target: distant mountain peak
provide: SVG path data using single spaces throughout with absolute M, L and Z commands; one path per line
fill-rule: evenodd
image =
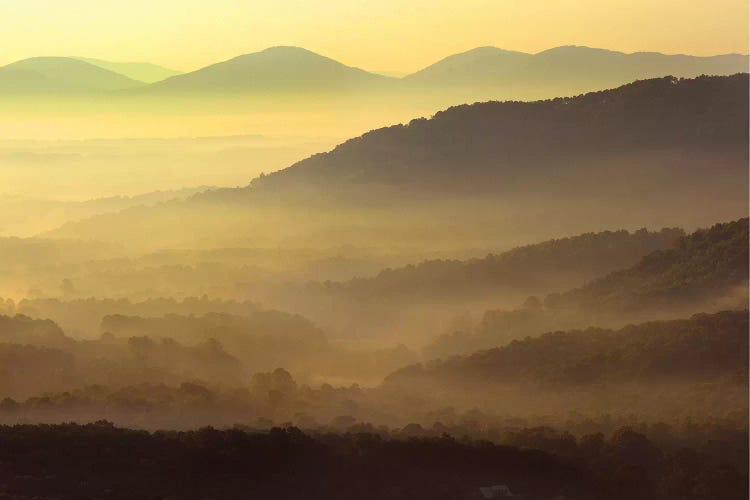
M 142 86 L 143 82 L 138 81 L 121 74 L 85 61 L 69 57 L 45 56 L 39 56 L 20 60 L 0 68 L 0 88 L 21 92 L 94 91 L 111 91 L 127 89 Z
M 395 79 L 345 65 L 335 60 L 300 47 L 290 46 L 273 46 L 258 52 L 249 53 L 184 74 L 169 78 L 152 86 L 154 90 L 162 91 L 166 90 L 216 92 L 232 91 L 236 92 L 259 91 L 264 93 L 355 90 Z

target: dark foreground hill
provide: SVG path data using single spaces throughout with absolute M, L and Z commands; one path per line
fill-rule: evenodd
M 143 91 L 149 94 L 162 94 L 199 93 L 203 94 L 230 93 L 251 93 L 267 97 L 285 93 L 302 94 L 323 92 L 328 93 L 371 90 L 386 86 L 394 79 L 344 65 L 334 60 L 314 53 L 303 48 L 282 46 L 269 48 L 260 52 L 242 55 L 192 72 L 174 76 L 153 84 Z
M 748 219 L 744 218 L 730 223 L 717 224 L 708 229 L 701 230 L 677 240 L 673 248 L 656 251 L 644 257 L 637 265 L 625 270 L 611 273 L 580 288 L 563 294 L 547 297 L 546 304 L 553 309 L 605 310 L 621 312 L 652 310 L 666 310 L 691 304 L 699 304 L 713 299 L 718 303 L 725 299 L 728 306 L 746 302 L 750 236 L 748 232 Z
M 186 432 L 148 432 L 116 428 L 106 421 L 85 425 L 24 426 L 0 427 L 1 496 L 18 499 L 45 498 L 190 498 L 328 499 L 371 499 L 406 498 L 422 500 L 481 499 L 497 490 L 506 497 L 542 500 L 560 499 L 637 498 L 642 500 L 719 498 L 730 500 L 746 498 L 746 475 L 732 466 L 721 464 L 692 449 L 665 452 L 632 428 L 623 428 L 606 439 L 601 434 L 585 436 L 579 442 L 570 436 L 561 436 L 566 452 L 558 455 L 534 449 L 522 449 L 480 441 L 458 440 L 446 435 L 441 438 L 403 439 L 371 433 L 335 434 L 305 434 L 295 428 L 274 428 L 268 432 L 204 429 Z

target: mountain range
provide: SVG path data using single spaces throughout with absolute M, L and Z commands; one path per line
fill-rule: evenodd
M 120 63 L 80 57 L 36 57 L 16 62 L 0 68 L 0 91 L 33 93 L 108 92 L 139 89 L 137 93 L 173 94 L 188 93 L 251 93 L 262 95 L 277 93 L 407 92 L 446 91 L 470 88 L 479 93 L 462 93 L 468 100 L 473 96 L 491 96 L 525 87 L 531 94 L 568 95 L 609 86 L 621 85 L 633 80 L 661 76 L 695 77 L 702 74 L 725 75 L 748 71 L 748 56 L 737 54 L 702 57 L 644 52 L 631 54 L 594 48 L 571 46 L 558 47 L 535 54 L 508 51 L 492 47 L 482 47 L 448 57 L 404 78 L 394 78 L 352 67 L 302 48 L 281 46 L 243 55 L 183 74 L 149 63 Z
M 702 74 L 721 75 L 748 71 L 748 56 L 736 54 L 729 54 L 710 57 L 700 57 L 684 55 L 669 55 L 653 52 L 640 52 L 629 54 L 609 50 L 579 46 L 561 46 L 533 54 L 504 50 L 494 47 L 480 47 L 463 53 L 452 55 L 404 78 L 406 81 L 426 86 L 453 86 L 496 87 L 525 85 L 547 81 L 551 84 L 590 85 L 596 88 L 620 85 L 634 80 L 670 75 L 685 77 L 694 77 Z

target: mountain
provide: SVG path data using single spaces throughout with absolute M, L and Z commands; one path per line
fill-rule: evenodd
M 747 55 L 730 54 L 707 57 L 700 57 L 684 55 L 669 55 L 653 52 L 641 52 L 629 54 L 609 50 L 577 46 L 562 46 L 534 54 L 503 50 L 495 47 L 482 47 L 447 57 L 417 72 L 405 77 L 403 81 L 425 87 L 444 88 L 467 87 L 501 90 L 524 86 L 556 89 L 558 93 L 579 92 L 603 87 L 621 85 L 630 81 L 671 75 L 679 77 L 695 77 L 701 75 L 727 75 L 749 71 L 750 60 Z
M 195 71 L 171 77 L 151 85 L 144 91 L 149 92 L 249 92 L 265 94 L 325 92 L 341 92 L 380 88 L 386 88 L 394 79 L 344 65 L 334 60 L 297 47 L 273 47 L 260 52 L 242 55 Z
M 7 93 L 43 93 L 51 95 L 69 93 L 106 92 L 136 88 L 145 84 L 120 74 L 77 59 L 66 57 L 35 57 L 15 62 L 0 68 L 0 92 Z
M 653 157 L 656 151 L 684 151 L 734 148 L 745 153 L 734 168 L 746 176 L 748 80 L 747 74 L 724 77 L 702 77 L 694 79 L 662 78 L 635 82 L 618 88 L 572 97 L 533 102 L 489 102 L 457 106 L 437 113 L 430 119 L 416 119 L 407 124 L 378 129 L 339 145 L 331 152 L 315 155 L 288 168 L 254 180 L 250 188 L 255 191 L 325 187 L 326 193 L 341 185 L 367 185 L 415 186 L 430 190 L 438 186 L 454 190 L 462 186 L 505 191 L 536 188 L 532 185 L 541 182 L 552 186 L 551 175 L 558 179 L 575 173 L 575 165 L 617 156 L 634 156 L 642 152 Z M 595 186 L 611 184 L 614 179 L 609 171 Z M 715 175 L 715 163 L 702 167 Z M 683 176 L 688 172 L 687 162 L 679 166 Z M 598 165 L 599 175 L 608 169 L 603 165 Z M 564 169 L 551 168 L 562 163 Z
M 122 75 L 133 80 L 146 83 L 152 83 L 163 80 L 172 76 L 181 74 L 181 72 L 166 68 L 152 63 L 132 62 L 115 62 L 98 59 L 78 57 L 76 59 L 83 61 L 96 66 Z

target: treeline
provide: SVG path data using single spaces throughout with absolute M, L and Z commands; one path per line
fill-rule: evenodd
M 600 434 L 557 440 L 564 445 L 554 452 L 518 448 L 539 443 L 539 430 L 521 430 L 516 435 L 516 446 L 497 445 L 484 441 L 458 440 L 447 435 L 437 438 L 396 438 L 377 433 L 305 434 L 295 427 L 275 428 L 267 432 L 253 432 L 244 429 L 146 432 L 116 428 L 106 421 L 80 426 L 75 424 L 0 427 L 0 494 L 5 498 L 245 498 L 291 499 L 296 498 L 345 499 L 356 498 L 483 499 L 481 488 L 497 487 L 520 499 L 640 499 L 644 500 L 701 499 L 733 500 L 747 497 L 747 473 L 691 449 L 665 452 L 641 434 L 626 426 L 607 438 Z
M 0 316 L 0 395 L 24 398 L 49 392 L 65 391 L 89 384 L 103 384 L 117 386 L 158 381 L 162 383 L 179 383 L 185 380 L 200 380 L 233 385 L 241 385 L 247 376 L 245 368 L 240 360 L 225 351 L 221 343 L 211 338 L 189 344 L 166 337 L 151 338 L 146 336 L 116 337 L 109 335 L 90 340 L 77 340 L 67 336 L 54 322 L 18 315 L 14 317 Z
M 516 248 L 506 252 L 468 260 L 435 260 L 393 269 L 386 269 L 373 278 L 359 278 L 344 282 L 325 282 L 322 287 L 327 292 L 362 301 L 400 301 L 409 296 L 409 300 L 436 298 L 479 298 L 498 290 L 517 293 L 533 293 L 569 288 L 593 279 L 609 272 L 633 265 L 646 255 L 658 250 L 665 250 L 671 247 L 677 239 L 684 235 L 684 231 L 676 228 L 665 228 L 655 233 L 642 229 L 631 233 L 625 230 L 583 234 Z
M 746 309 L 748 302 L 748 271 L 749 252 L 748 219 L 744 218 L 733 222 L 717 224 L 708 229 L 702 229 L 677 239 L 670 248 L 658 249 L 646 255 L 633 266 L 606 274 L 579 287 L 562 293 L 551 293 L 540 299 L 534 296 L 528 298 L 522 307 L 512 310 L 495 309 L 486 311 L 476 325 L 469 324 L 439 336 L 424 351 L 430 357 L 444 357 L 499 346 L 516 339 L 556 329 L 584 328 L 592 325 L 613 326 L 659 318 L 681 317 L 701 312 L 714 312 L 726 309 Z
M 316 359 L 327 354 L 329 347 L 324 332 L 302 316 L 274 311 L 255 311 L 242 316 L 219 313 L 208 313 L 201 316 L 166 315 L 161 317 L 147 318 L 137 316 L 109 315 L 102 318 L 101 331 L 118 337 L 145 336 L 156 338 L 175 334 L 181 342 L 191 344 L 215 340 L 241 359 L 256 371 L 266 370 L 278 366 L 290 366 L 301 368 L 308 365 Z
M 172 314 L 156 317 L 113 315 L 105 316 L 98 328 L 99 336 L 86 339 L 70 337 L 54 321 L 30 318 L 24 315 L 0 316 L 0 387 L 0 396 L 28 397 L 48 392 L 60 392 L 91 384 L 101 384 L 116 387 L 145 383 L 178 384 L 187 381 L 233 388 L 245 387 L 253 374 L 284 366 L 305 380 L 333 379 L 342 381 L 366 379 L 378 384 L 383 375 L 418 360 L 417 354 L 404 346 L 360 348 L 329 343 L 323 331 L 301 316 L 275 311 L 246 311 L 242 316 L 220 313 L 187 316 Z M 82 301 L 74 304 L 79 307 L 91 306 L 94 311 L 100 311 L 102 306 L 115 306 L 119 301 Z M 203 299 L 198 304 L 208 307 L 212 303 L 222 306 L 240 305 L 236 302 L 210 301 Z M 135 305 L 124 301 L 124 307 L 152 305 L 158 310 L 165 305 L 161 301 Z M 190 301 L 166 301 L 166 305 L 189 307 Z M 44 301 L 62 308 L 64 302 Z
M 658 250 L 644 257 L 637 265 L 623 271 L 615 272 L 594 281 L 579 289 L 559 295 L 549 295 L 545 302 L 548 307 L 555 309 L 578 308 L 588 310 L 607 310 L 615 312 L 628 312 L 650 310 L 667 310 L 687 304 L 702 304 L 712 299 L 734 301 L 734 305 L 747 304 L 749 246 L 748 217 L 733 222 L 717 224 L 708 229 L 699 230 L 678 240 L 673 248 Z
M 727 376 L 735 376 L 738 383 L 747 377 L 748 310 L 723 312 L 715 314 L 698 314 L 687 320 L 660 321 L 628 326 L 616 331 L 594 328 L 583 330 L 549 332 L 538 337 L 512 341 L 506 346 L 479 352 L 466 357 L 457 357 L 405 368 L 391 375 L 387 382 L 397 384 L 400 378 L 433 378 L 436 383 L 444 379 L 524 383 L 553 389 L 561 386 L 624 382 L 644 383 L 668 380 L 684 383 L 703 382 Z
M 552 409 L 558 407 L 598 408 L 602 411 L 624 410 L 629 406 L 644 414 L 703 412 L 702 405 L 709 402 L 715 414 L 747 410 L 748 346 L 748 310 L 695 315 L 688 320 L 659 321 L 626 327 L 616 331 L 596 329 L 551 332 L 538 337 L 512 341 L 503 347 L 478 352 L 468 356 L 437 360 L 404 368 L 389 376 L 384 384 L 396 391 L 424 395 L 447 401 L 460 401 L 463 405 L 479 404 L 514 405 L 518 408 Z
M 430 119 L 416 119 L 409 123 L 376 130 L 342 144 L 329 153 L 315 155 L 288 168 L 254 180 L 251 186 L 255 192 L 261 193 L 281 189 L 299 189 L 306 185 L 324 185 L 330 189 L 338 185 L 369 183 L 392 185 L 429 185 L 453 183 L 452 190 L 460 186 L 472 185 L 505 189 L 516 187 L 544 171 L 547 176 L 558 177 L 545 166 L 569 158 L 592 158 L 604 153 L 631 153 L 649 149 L 727 147 L 748 149 L 748 125 L 746 117 L 748 75 L 740 74 L 727 77 L 700 77 L 693 79 L 661 78 L 639 81 L 615 89 L 589 93 L 571 98 L 559 98 L 534 102 L 490 102 L 456 106 L 437 113 Z M 222 195 L 218 192 L 203 195 L 209 197 Z
M 178 315 L 201 315 L 211 313 L 222 313 L 240 316 L 254 314 L 260 307 L 254 302 L 246 300 L 232 300 L 212 298 L 205 295 L 199 297 L 186 297 L 182 299 L 176 299 L 172 297 L 159 297 L 138 301 L 127 299 L 93 298 L 67 300 L 55 298 L 26 298 L 16 304 L 8 298 L 5 315 L 17 314 L 38 318 L 49 318 L 62 326 L 67 331 L 74 331 L 84 337 L 89 337 L 98 333 L 104 316 L 117 314 L 131 316 L 158 317 L 171 314 Z

